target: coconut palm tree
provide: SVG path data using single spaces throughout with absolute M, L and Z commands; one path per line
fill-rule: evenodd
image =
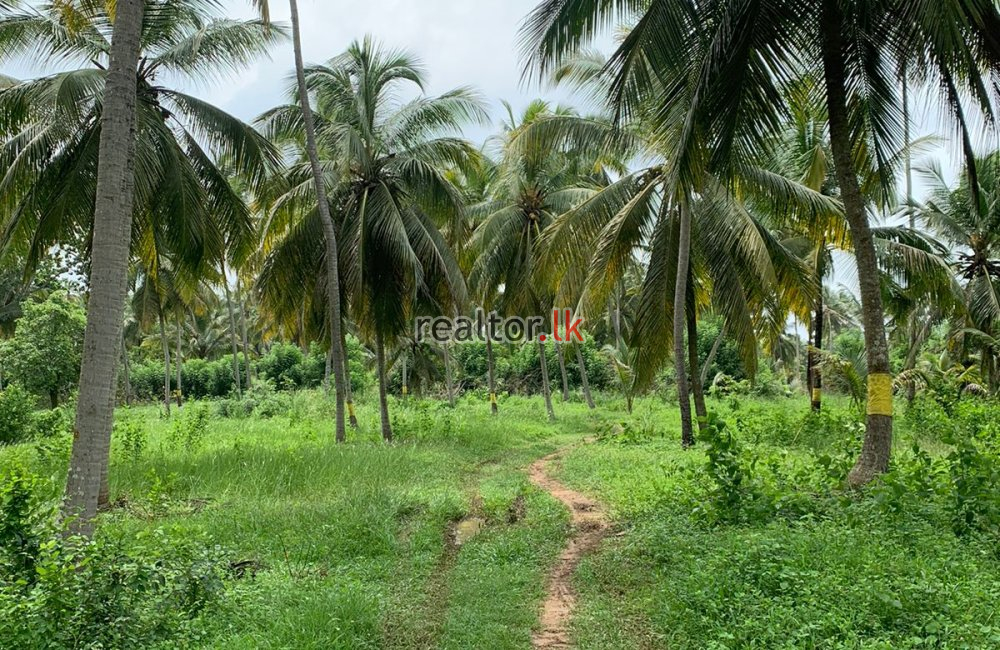
M 609 98 L 620 115 L 628 116 L 655 96 L 661 140 L 673 134 L 677 153 L 671 162 L 671 184 L 687 196 L 699 189 L 700 172 L 710 169 L 728 178 L 772 139 L 787 108 L 780 88 L 795 79 L 804 68 L 820 72 L 828 117 L 834 167 L 858 263 L 869 373 L 873 378 L 864 448 L 849 478 L 852 485 L 863 485 L 888 468 L 892 433 L 889 362 L 876 253 L 855 161 L 866 156 L 874 161 L 884 193 L 894 192 L 890 155 L 903 134 L 898 85 L 892 78 L 906 63 L 930 87 L 940 89 L 946 113 L 955 118 L 970 165 L 970 180 L 974 193 L 977 186 L 966 103 L 970 97 L 987 115 L 993 115 L 989 76 L 1000 69 L 1000 9 L 989 0 L 948 0 L 931 3 L 901 3 L 884 0 L 866 0 L 858 2 L 789 0 L 748 4 L 740 0 L 700 3 L 657 0 L 641 7 L 631 2 L 582 3 L 546 0 L 527 19 L 523 32 L 528 65 L 543 74 L 617 17 L 634 22 L 607 66 L 614 80 Z M 677 110 L 687 114 L 678 130 Z
M 486 120 L 481 102 L 474 92 L 463 88 L 435 97 L 422 97 L 400 104 L 396 98 L 424 87 L 424 74 L 419 62 L 406 53 L 381 48 L 368 37 L 324 65 L 309 67 L 304 78 L 315 104 L 316 139 L 329 206 L 337 217 L 339 269 L 344 290 L 342 299 L 349 308 L 358 331 L 374 345 L 378 367 L 383 437 L 392 440 L 386 393 L 386 348 L 411 326 L 411 319 L 419 313 L 452 314 L 464 302 L 465 284 L 457 263 L 438 227 L 464 219 L 461 194 L 446 176 L 446 169 L 466 167 L 478 158 L 478 152 L 457 135 L 465 122 Z M 328 252 L 316 246 L 322 226 L 315 205 L 314 184 L 300 161 L 291 166 L 279 191 L 274 192 L 265 243 L 268 252 L 257 286 L 262 308 L 278 320 L 290 321 L 305 307 L 306 315 L 320 314 L 319 329 L 326 328 L 321 307 L 330 296 L 315 291 L 326 282 Z M 266 132 L 300 158 L 304 124 L 296 107 L 282 105 L 259 118 Z
M 995 340 L 1000 331 L 1000 191 L 1000 152 L 996 152 L 977 160 L 975 165 L 979 191 L 974 192 L 969 173 L 964 174 L 958 188 L 949 188 L 939 163 L 932 163 L 919 167 L 918 171 L 930 186 L 930 196 L 918 210 L 917 217 L 955 249 L 954 270 L 963 283 L 965 334 L 966 342 L 979 348 L 981 376 L 995 389 L 1000 383 L 997 355 L 1000 351 L 995 345 Z
M 129 230 L 132 208 L 132 188 L 134 179 L 131 161 L 134 151 L 132 139 L 135 122 L 136 87 L 134 72 L 137 63 L 144 8 L 142 0 L 122 0 L 117 9 L 117 16 L 110 45 L 107 84 L 110 99 L 102 110 L 100 140 L 98 146 L 97 198 L 94 216 L 93 260 L 90 279 L 91 285 L 74 440 L 67 482 L 65 512 L 75 517 L 73 527 L 79 533 L 90 534 L 92 520 L 99 506 L 102 489 L 105 485 L 113 415 L 113 402 L 126 287 Z M 100 377 L 111 377 L 106 383 L 95 379 Z
M 548 314 L 555 305 L 555 286 L 541 262 L 542 253 L 541 244 L 542 233 L 560 215 L 574 207 L 585 194 L 584 184 L 597 184 L 592 175 L 607 185 L 607 172 L 595 165 L 604 153 L 600 150 L 565 148 L 549 142 L 528 140 L 522 136 L 535 123 L 557 115 L 572 120 L 579 119 L 569 109 L 553 108 L 544 101 L 535 100 L 517 118 L 507 103 L 508 120 L 503 125 L 497 169 L 489 187 L 486 201 L 471 208 L 479 223 L 471 244 L 478 256 L 470 274 L 470 280 L 484 309 L 495 310 L 504 316 Z M 538 343 L 543 395 L 550 420 L 555 420 L 543 340 Z
M 205 5 L 123 0 L 116 5 L 113 20 L 104 3 L 72 2 L 0 13 L 3 57 L 28 53 L 39 60 L 80 63 L 90 66 L 12 85 L 0 92 L 3 166 L 7 171 L 0 187 L 5 247 L 22 250 L 31 269 L 50 245 L 80 229 L 90 232 L 90 298 L 76 437 L 67 489 L 66 512 L 79 515 L 77 529 L 86 533 L 101 498 L 106 498 L 107 461 L 130 245 L 151 231 L 150 221 L 173 219 L 180 222 L 200 217 L 196 206 L 209 206 L 215 179 L 210 155 L 201 148 L 203 143 L 234 153 L 242 170 L 260 178 L 266 143 L 237 121 L 196 98 L 158 85 L 156 76 L 164 71 L 182 77 L 200 77 L 239 68 L 262 52 L 281 32 L 265 33 L 259 24 L 214 20 Z
M 690 399 L 692 392 L 699 420 L 706 416 L 695 346 L 684 346 L 685 338 L 696 343 L 698 311 L 713 304 L 728 324 L 749 373 L 755 371 L 759 337 L 776 340 L 785 323 L 780 306 L 786 304 L 804 305 L 812 293 L 805 265 L 784 248 L 756 215 L 761 212 L 799 211 L 813 218 L 839 210 L 836 201 L 762 167 L 746 165 L 730 183 L 712 174 L 700 175 L 701 191 L 690 197 L 676 197 L 671 194 L 671 140 L 664 144 L 657 139 L 648 112 L 641 113 L 621 133 L 604 121 L 553 116 L 532 124 L 522 136 L 527 142 L 618 152 L 640 152 L 648 166 L 623 174 L 607 186 L 592 188 L 578 205 L 557 218 L 545 237 L 549 259 L 558 276 L 568 269 L 587 269 L 582 291 L 585 316 L 600 312 L 619 291 L 623 279 L 641 256 L 644 268 L 635 301 L 630 346 L 633 358 L 627 364 L 635 392 L 649 387 L 672 347 L 681 413 L 682 445 L 694 444 Z M 581 60 L 568 62 L 556 73 L 590 89 L 603 83 L 590 55 Z M 673 295 L 672 305 L 663 297 Z

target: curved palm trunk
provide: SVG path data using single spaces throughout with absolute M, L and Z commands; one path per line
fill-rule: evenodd
M 381 428 L 383 440 L 388 443 L 392 443 L 393 437 L 389 415 L 387 400 L 387 386 L 383 336 L 380 332 L 376 332 L 376 349 L 377 367 L 379 386 L 379 395 Z
M 561 376 L 562 388 L 562 399 L 563 403 L 568 402 L 570 397 L 567 372 L 563 348 L 561 344 L 557 342 L 555 345 L 556 347 Z
M 164 360 L 164 388 L 163 399 L 166 415 L 169 417 L 171 413 L 171 369 L 169 345 L 165 327 L 165 319 L 162 312 L 162 307 L 160 307 L 158 315 L 162 352 Z
M 916 367 L 917 357 L 921 347 L 929 335 L 933 325 L 934 319 L 933 314 L 928 313 L 922 325 L 918 329 L 913 323 L 911 326 L 910 345 L 904 365 L 904 370 L 912 370 Z M 910 381 L 907 387 L 907 402 L 912 403 L 916 395 L 916 386 L 914 382 Z
M 587 405 L 591 409 L 595 409 L 596 407 L 590 390 L 589 381 L 585 365 L 585 361 L 582 352 L 582 344 L 578 344 L 574 346 L 580 375 L 581 383 Z
M 236 328 L 236 321 L 226 269 L 224 260 L 222 266 L 224 289 L 225 296 L 229 320 L 229 336 L 231 345 L 232 373 L 235 388 L 239 397 L 242 398 L 242 384 L 238 358 L 238 346 Z
M 556 419 L 551 397 L 551 391 L 547 366 L 544 343 L 539 339 L 537 343 L 539 350 L 540 363 L 542 379 L 542 389 L 548 415 L 550 421 L 555 421 Z
M 847 479 L 852 486 L 862 486 L 888 469 L 891 452 L 893 425 L 891 398 L 891 379 L 876 254 L 852 158 L 852 138 L 847 106 L 845 53 L 842 38 L 843 18 L 838 0 L 824 0 L 821 27 L 823 34 L 822 53 L 826 86 L 831 143 L 838 182 L 855 249 L 860 289 L 869 381 L 868 413 L 865 437 L 862 452 Z
M 252 373 L 249 352 L 248 330 L 247 326 L 246 311 L 242 296 L 240 279 L 237 274 L 236 287 L 236 297 L 240 320 L 241 327 L 242 349 L 244 362 L 245 385 L 247 390 L 252 389 Z
M 106 480 L 114 411 L 119 349 L 122 333 L 131 232 L 134 176 L 134 145 L 137 84 L 136 78 L 144 4 L 143 0 L 118 0 L 112 38 L 109 64 L 101 118 L 96 197 L 91 252 L 90 290 L 73 445 L 66 488 L 65 514 L 73 517 L 69 531 L 87 535 L 92 532 L 92 520 L 97 511 Z
M 182 346 L 182 327 L 183 319 L 179 312 L 176 317 L 176 325 L 177 329 L 175 353 L 176 379 L 176 399 L 178 408 L 182 408 L 183 402 L 182 365 L 183 365 Z
M 684 340 L 686 317 L 685 313 L 688 273 L 690 261 L 691 221 L 689 208 L 685 200 L 680 207 L 680 226 L 679 231 L 677 272 L 674 299 L 673 328 L 675 369 L 681 420 L 682 445 L 685 449 L 694 445 L 689 389 L 685 365 L 685 353 Z
M 337 442 L 343 442 L 346 438 L 344 411 L 345 399 L 345 366 L 342 344 L 342 331 L 339 267 L 336 232 L 330 211 L 317 148 L 314 121 L 305 78 L 297 0 L 289 0 L 299 101 L 306 135 L 306 147 L 312 172 L 319 212 L 324 232 L 327 294 L 331 340 L 333 352 L 333 370 L 336 395 L 335 433 Z
M 724 322 L 715 341 L 701 370 L 700 378 L 702 386 L 706 385 L 708 381 L 708 374 L 720 347 L 724 340 L 726 329 L 726 322 Z
M 491 409 L 492 415 L 497 415 L 498 411 L 498 407 L 496 395 L 495 364 L 491 337 L 487 334 L 486 341 L 486 346 L 488 365 L 488 384 Z
M 703 430 L 707 425 L 707 411 L 703 388 L 703 384 L 700 380 L 700 376 L 698 360 L 697 329 L 697 321 L 693 306 L 687 312 L 686 318 L 688 349 L 688 361 L 695 407 L 695 411 L 698 421 L 699 430 Z

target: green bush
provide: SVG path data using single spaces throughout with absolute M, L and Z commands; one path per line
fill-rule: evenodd
M 57 522 L 55 503 L 43 501 L 38 495 L 50 490 L 39 477 L 20 471 L 15 471 L 0 479 L 0 643 L 8 648 L 133 648 L 162 644 L 166 647 L 190 646 L 197 638 L 200 618 L 211 613 L 224 595 L 230 565 L 219 548 L 195 531 L 175 528 L 157 528 L 126 539 L 98 537 L 92 542 L 63 534 Z
M 33 415 L 37 399 L 17 384 L 8 384 L 0 393 L 0 444 L 13 444 L 28 440 L 35 432 Z

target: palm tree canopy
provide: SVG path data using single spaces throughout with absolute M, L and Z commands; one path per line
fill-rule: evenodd
M 154 273 L 158 259 L 168 250 L 176 257 L 176 272 L 195 284 L 205 264 L 216 263 L 227 249 L 234 258 L 246 257 L 254 248 L 254 231 L 251 213 L 240 195 L 233 191 L 216 161 L 223 158 L 251 187 L 260 188 L 279 163 L 276 149 L 253 128 L 203 100 L 163 84 L 167 81 L 202 82 L 241 70 L 286 35 L 283 28 L 256 21 L 232 21 L 217 16 L 214 2 L 148 2 L 143 26 L 141 58 L 137 71 L 138 92 L 133 233 L 133 256 Z M 4 246 L 25 255 L 31 270 L 51 245 L 75 236 L 86 240 L 92 224 L 101 111 L 112 25 L 104 3 L 58 2 L 0 13 L 0 61 L 19 55 L 54 64 L 84 66 L 16 84 L 0 91 L 0 167 L 6 170 L 0 181 L 0 218 Z
M 452 313 L 465 300 L 465 284 L 454 253 L 448 247 L 439 228 L 459 224 L 465 219 L 462 193 L 452 181 L 451 171 L 471 168 L 479 162 L 480 153 L 461 137 L 461 127 L 470 121 L 485 122 L 487 117 L 481 98 L 469 88 L 460 88 L 441 95 L 400 102 L 399 97 L 425 88 L 423 65 L 407 53 L 384 48 L 368 37 L 325 64 L 306 68 L 306 80 L 314 101 L 318 143 L 332 211 L 337 222 L 340 270 L 345 291 L 343 296 L 362 331 L 373 336 L 378 328 L 390 340 L 405 330 L 416 312 Z M 298 106 L 291 104 L 273 109 L 258 119 L 267 135 L 284 146 L 292 162 L 283 180 L 268 193 L 270 214 L 264 242 L 268 253 L 258 284 L 262 304 L 276 319 L 291 321 L 304 305 L 321 327 L 325 318 L 322 234 L 308 162 L 303 155 L 304 130 Z M 287 287 L 302 287 L 302 292 L 289 292 Z

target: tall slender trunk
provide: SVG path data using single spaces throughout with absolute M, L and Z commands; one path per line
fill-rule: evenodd
M 622 336 L 621 319 L 621 285 L 616 290 L 614 294 L 615 311 L 614 314 L 614 329 L 616 348 L 620 350 L 624 350 L 624 345 Z
M 570 397 L 567 372 L 563 347 L 559 342 L 555 343 L 561 376 L 562 388 L 562 400 L 564 403 L 568 402 Z
M 822 393 L 823 383 L 818 351 L 822 349 L 823 344 L 824 302 L 822 288 L 822 276 L 821 274 L 820 290 L 816 308 L 814 328 L 814 344 L 815 352 L 810 350 L 812 373 L 810 381 L 811 389 L 811 407 L 813 411 L 818 412 L 822 410 Z
M 352 428 L 358 429 L 358 421 L 354 407 L 353 394 L 353 390 L 351 380 L 349 359 L 346 339 L 346 335 L 341 328 L 340 340 L 344 371 L 344 389 L 345 393 L 344 397 L 349 419 L 349 423 Z
M 693 304 L 690 309 L 686 310 L 687 339 L 688 343 L 688 361 L 695 407 L 695 411 L 698 421 L 699 430 L 703 430 L 707 425 L 707 410 L 702 383 L 700 377 L 698 358 L 697 329 L 697 320 Z
M 335 435 L 338 442 L 346 440 L 344 411 L 345 401 L 345 381 L 346 365 L 342 348 L 337 343 L 342 341 L 342 331 L 339 267 L 336 231 L 330 211 L 318 153 L 313 115 L 310 104 L 304 69 L 299 18 L 296 0 L 289 0 L 299 101 L 306 135 L 306 147 L 312 172 L 319 212 L 323 229 L 325 244 L 326 283 L 331 341 L 333 352 L 333 367 L 336 398 Z
M 893 425 L 890 369 L 880 288 L 880 277 L 873 240 L 852 159 L 852 134 L 848 111 L 846 68 L 842 31 L 843 21 L 839 0 L 824 0 L 821 23 L 823 34 L 822 53 L 826 86 L 831 144 L 837 178 L 854 245 L 858 271 L 867 359 L 869 384 L 867 425 L 862 452 L 848 478 L 849 483 L 856 487 L 866 484 L 888 469 L 891 452 Z
M 392 443 L 393 435 L 389 415 L 387 399 L 387 388 L 385 358 L 383 337 L 381 331 L 376 331 L 376 355 L 379 386 L 379 396 L 381 428 L 383 440 L 388 443 Z
M 141 0 L 118 0 L 113 30 L 101 122 L 93 234 L 91 240 L 90 288 L 73 443 L 66 489 L 65 514 L 72 517 L 69 531 L 86 535 L 92 534 L 92 520 L 101 502 L 102 486 L 106 484 L 117 377 L 118 358 L 127 288 L 128 259 L 130 246 L 134 177 L 134 149 L 137 84 L 136 74 L 145 3 Z
M 446 385 L 449 403 L 451 407 L 455 407 L 455 395 L 453 379 L 452 366 L 450 356 L 450 347 L 446 342 L 443 347 L 444 353 L 444 360 L 446 379 Z
M 182 348 L 182 317 L 181 312 L 177 312 L 175 320 L 177 329 L 175 355 L 176 379 L 176 397 L 178 409 L 183 406 L 183 395 L 182 372 L 183 361 Z
M 907 66 L 904 61 L 901 70 L 903 113 L 904 127 L 903 131 L 904 139 L 904 166 L 906 202 L 908 214 L 908 223 L 911 230 L 915 228 L 916 222 L 913 202 L 912 159 L 910 150 L 911 136 L 911 121 L 909 97 L 909 86 Z
M 239 368 L 237 335 L 236 328 L 236 320 L 226 269 L 225 261 L 223 259 L 222 266 L 222 278 L 224 285 L 224 291 L 228 314 L 229 322 L 229 335 L 231 346 L 231 355 L 232 375 L 237 395 L 242 399 L 242 387 L 241 374 Z
M 131 406 L 132 400 L 132 392 L 130 372 L 130 367 L 127 346 L 123 335 L 121 342 L 122 366 L 124 377 L 124 397 L 126 405 Z
M 402 366 L 401 370 L 402 386 L 402 396 L 405 401 L 409 393 L 407 367 L 407 351 L 404 347 L 401 357 Z
M 492 340 L 489 332 L 487 332 L 486 341 L 486 346 L 488 366 L 488 386 L 490 397 L 491 413 L 496 416 L 498 412 L 498 407 L 496 393 L 495 368 L 495 363 L 492 344 Z
M 325 356 L 325 365 L 323 385 L 324 391 L 328 396 L 331 388 L 330 382 L 332 365 L 332 350 L 328 350 Z
M 582 344 L 573 345 L 575 349 L 582 387 L 587 405 L 591 410 L 596 408 L 591 392 L 582 349 Z
M 911 370 L 915 369 L 918 354 L 923 343 L 927 338 L 930 333 L 934 321 L 933 314 L 927 313 L 922 325 L 918 328 L 915 323 L 911 323 L 911 329 L 912 331 L 910 345 L 904 365 L 904 370 Z M 907 402 L 912 403 L 916 395 L 916 386 L 914 382 L 910 381 L 907 387 Z
M 551 390 L 544 344 L 540 339 L 537 342 L 539 352 L 542 381 L 542 389 L 548 415 L 550 421 L 555 421 L 556 419 L 551 397 Z
M 684 338 L 686 318 L 685 313 L 688 274 L 690 259 L 691 219 L 686 197 L 680 205 L 680 226 L 679 230 L 677 272 L 674 299 L 673 328 L 675 369 L 681 420 L 682 445 L 685 449 L 694 445 L 689 389 L 686 371 Z
M 701 370 L 700 379 L 703 387 L 708 381 L 708 374 L 720 347 L 725 337 L 727 323 L 724 321 L 709 353 L 704 365 Z
M 241 288 L 241 281 L 239 275 L 237 275 L 236 284 L 236 299 L 239 312 L 244 363 L 245 385 L 248 391 L 252 388 L 252 372 L 249 354 L 249 347 L 248 332 L 245 306 L 243 300 Z
M 164 361 L 164 376 L 163 399 L 166 415 L 169 417 L 171 413 L 171 370 L 169 344 L 165 326 L 165 319 L 162 311 L 162 307 L 159 307 L 158 317 L 162 350 Z

